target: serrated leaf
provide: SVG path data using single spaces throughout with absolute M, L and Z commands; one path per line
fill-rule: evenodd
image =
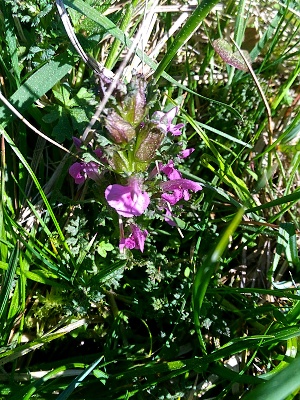
M 99 243 L 97 250 L 98 254 L 104 258 L 106 258 L 107 254 L 108 251 L 112 251 L 114 248 L 115 247 L 110 244 L 111 243 L 107 243 L 103 241 Z
M 70 100 L 70 92 L 64 85 L 60 85 L 54 89 L 53 90 L 53 94 L 56 99 L 61 103 L 66 106 L 66 107 L 71 106 L 72 100 Z
M 60 143 L 64 141 L 66 139 L 71 139 L 73 130 L 68 117 L 64 111 L 62 109 L 62 111 L 61 115 L 57 124 L 53 129 L 52 133 L 55 138 L 56 141 Z
M 50 124 L 52 123 L 59 118 L 60 114 L 60 113 L 58 109 L 54 109 L 49 112 L 49 113 L 44 116 L 43 116 L 42 120 L 47 123 Z

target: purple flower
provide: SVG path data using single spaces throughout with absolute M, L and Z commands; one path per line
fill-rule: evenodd
M 181 179 L 182 177 L 181 173 L 176 169 L 174 167 L 174 161 L 170 159 L 167 165 L 159 165 L 160 169 L 161 172 L 165 173 L 170 180 Z
M 121 252 L 123 251 L 125 247 L 129 249 L 137 249 L 141 251 L 142 253 L 144 250 L 144 243 L 146 238 L 148 234 L 147 230 L 142 231 L 137 225 L 131 224 L 130 227 L 131 233 L 128 238 L 123 238 L 121 239 L 119 244 L 119 248 Z
M 73 142 L 75 146 L 78 151 L 81 151 L 82 140 L 76 137 L 72 137 Z M 95 154 L 100 160 L 105 162 L 105 158 L 103 158 L 103 153 L 102 149 L 98 147 L 94 150 L 93 151 Z M 91 149 L 91 147 L 89 144 L 88 148 Z
M 176 226 L 176 224 L 172 218 L 173 216 L 172 212 L 166 207 L 165 210 L 166 214 L 165 212 L 165 221 L 171 226 Z
M 179 153 L 179 157 L 183 159 L 189 157 L 191 153 L 192 154 L 193 153 L 195 149 L 193 148 L 189 148 L 184 150 L 183 150 Z
M 73 141 L 74 144 L 77 150 L 79 150 L 81 146 L 82 142 L 81 139 L 80 139 L 76 137 L 72 137 Z
M 76 184 L 82 184 L 87 177 L 95 181 L 99 178 L 99 163 L 92 161 L 87 162 L 81 161 L 82 162 L 77 162 L 71 165 L 69 169 L 69 173 L 74 179 Z M 99 148 L 94 150 L 95 155 L 104 163 L 108 162 L 103 156 L 103 151 Z M 80 150 L 81 143 L 82 143 L 80 139 L 73 137 L 73 141 L 75 146 L 76 146 L 77 150 Z
M 198 183 L 187 179 L 175 179 L 169 181 L 163 182 L 162 181 L 160 185 L 164 193 L 161 196 L 162 199 L 167 201 L 170 205 L 174 205 L 182 199 L 189 200 L 190 196 L 188 190 L 193 190 L 191 191 L 196 192 L 202 190 L 202 186 Z M 171 193 L 165 193 L 167 192 L 173 192 Z
M 94 150 L 95 155 L 101 160 L 103 161 L 106 159 L 104 158 L 103 157 L 103 151 L 99 148 L 98 148 Z
M 98 168 L 99 170 L 99 164 L 95 162 L 91 161 L 91 162 L 84 163 L 86 162 L 77 162 L 70 166 L 69 170 L 69 174 L 74 178 L 76 184 L 80 184 L 84 183 L 85 179 L 88 177 L 96 181 L 98 179 L 99 175 Z
M 114 184 L 107 187 L 105 191 L 105 197 L 109 205 L 116 210 L 119 215 L 126 217 L 140 216 L 147 208 L 150 202 L 150 198 L 148 193 L 142 191 L 141 189 L 139 180 L 136 178 L 131 178 L 129 182 L 128 186 L 123 186 L 118 184 Z
M 170 132 L 173 136 L 177 136 L 182 134 L 183 133 L 179 130 L 185 125 L 182 123 L 175 125 L 172 124 L 172 121 L 175 117 L 178 111 L 178 107 L 175 107 L 166 113 L 160 111 L 156 111 L 153 115 L 154 122 L 156 122 L 158 127 L 160 128 L 167 133 L 168 132 Z
M 180 172 L 176 169 L 174 167 L 174 161 L 169 159 L 168 164 L 164 165 L 161 163 L 158 164 L 158 166 L 155 166 L 152 171 L 150 171 L 148 178 L 149 179 L 151 179 L 155 177 L 159 172 L 163 172 L 169 179 L 180 179 L 182 176 Z

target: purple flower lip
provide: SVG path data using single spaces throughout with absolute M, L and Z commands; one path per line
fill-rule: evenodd
M 192 181 L 188 179 L 175 179 L 170 181 L 162 182 L 160 185 L 163 190 L 163 191 L 167 191 L 182 190 L 191 190 L 195 192 L 202 190 L 202 186 L 199 183 Z
M 119 215 L 129 218 L 134 216 L 138 216 L 142 215 L 147 208 L 150 203 L 150 198 L 147 192 L 142 192 L 138 180 L 133 178 L 130 181 L 128 186 L 124 186 L 117 184 L 110 185 L 106 188 L 105 193 L 105 197 L 109 205 L 116 210 Z
M 193 148 L 188 148 L 184 150 L 183 150 L 179 153 L 179 157 L 183 159 L 189 157 L 191 153 L 192 154 L 193 153 L 195 149 Z
M 141 251 L 142 253 L 144 250 L 144 246 L 145 240 L 148 234 L 147 230 L 142 231 L 137 225 L 131 223 L 130 227 L 131 233 L 128 238 L 123 238 L 121 239 L 119 244 L 119 248 L 121 252 L 123 251 L 125 247 L 129 249 L 136 249 Z
M 95 162 L 92 161 L 87 163 L 83 162 L 77 162 L 71 165 L 69 169 L 69 173 L 74 179 L 76 184 L 83 184 L 87 177 L 95 181 L 99 178 L 99 164 Z
M 168 179 L 172 180 L 181 179 L 181 174 L 178 170 L 174 168 L 174 162 L 173 160 L 169 160 L 168 164 L 164 165 L 160 164 L 159 167 L 160 167 L 160 171 L 166 174 L 168 178 Z
M 160 185 L 164 193 L 162 193 L 161 198 L 166 201 L 172 206 L 179 202 L 182 198 L 187 201 L 191 198 L 190 197 L 188 190 L 193 190 L 191 191 L 196 192 L 202 189 L 201 185 L 193 181 L 186 179 L 175 179 L 170 181 L 162 182 Z M 172 193 L 165 193 L 167 192 L 174 192 Z
M 79 150 L 81 146 L 82 142 L 81 139 L 78 138 L 73 136 L 73 138 L 72 136 L 73 142 L 77 150 Z
M 153 115 L 154 122 L 156 122 L 158 127 L 162 129 L 166 133 L 170 132 L 173 136 L 178 136 L 182 134 L 181 130 L 184 126 L 184 124 L 180 123 L 176 125 L 172 124 L 172 121 L 175 117 L 178 111 L 178 107 L 174 107 L 166 113 L 165 113 L 161 111 L 156 111 Z

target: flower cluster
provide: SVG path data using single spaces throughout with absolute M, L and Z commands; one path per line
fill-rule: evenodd
M 157 213 L 164 216 L 165 221 L 171 225 L 175 225 L 173 211 L 175 204 L 190 200 L 190 192 L 197 192 L 202 189 L 200 184 L 191 180 L 182 178 L 182 174 L 175 167 L 175 160 L 181 160 L 189 156 L 195 149 L 183 149 L 178 145 L 179 150 L 173 160 L 168 153 L 166 143 L 171 147 L 176 143 L 170 138 L 182 135 L 183 123 L 173 124 L 178 112 L 178 107 L 171 108 L 168 112 L 156 111 L 150 117 L 146 95 L 146 83 L 141 75 L 134 75 L 129 85 L 117 89 L 112 98 L 108 107 L 105 111 L 104 123 L 107 133 L 106 144 L 101 147 L 97 147 L 97 136 L 96 132 L 93 142 L 95 149 L 90 156 L 70 166 L 69 172 L 77 184 L 82 184 L 88 177 L 99 184 L 104 173 L 108 179 L 114 177 L 114 181 L 104 189 L 104 195 L 108 204 L 119 215 L 120 235 L 119 249 L 122 253 L 125 249 L 137 249 L 143 252 L 148 231 L 141 229 L 137 223 L 138 218 L 147 212 L 150 207 L 155 208 Z M 78 139 L 74 138 L 74 144 L 79 151 L 83 151 L 84 144 Z M 129 233 L 125 235 L 122 217 L 126 219 L 125 229 Z M 87 147 L 92 148 L 91 141 Z

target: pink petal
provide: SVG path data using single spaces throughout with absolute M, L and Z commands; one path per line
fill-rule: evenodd
M 107 187 L 105 191 L 105 197 L 110 206 L 116 210 L 119 215 L 126 217 L 130 217 L 142 215 L 147 208 L 150 202 L 150 196 L 145 192 L 135 190 L 130 186 L 123 186 L 118 184 L 114 184 Z
M 92 162 L 84 163 L 84 165 L 83 170 L 89 178 L 94 180 L 95 182 L 99 177 L 99 164 L 95 163 L 97 162 L 90 161 Z
M 136 245 L 136 247 L 135 248 L 140 250 L 142 253 L 144 250 L 144 246 L 145 240 L 148 234 L 147 230 L 141 231 L 141 229 L 136 225 L 131 225 L 132 235 L 135 241 Z
M 182 176 L 180 172 L 176 169 L 174 168 L 174 164 L 173 160 L 170 160 L 167 165 L 161 166 L 160 165 L 160 170 L 167 175 L 167 177 L 171 180 L 180 179 Z
M 169 132 L 174 136 L 178 136 L 182 134 L 183 133 L 179 130 L 181 129 L 185 126 L 184 125 L 183 123 L 180 123 L 176 125 L 170 124 L 170 126 L 168 128 L 168 132 Z
M 121 252 L 125 247 L 129 249 L 136 249 L 141 251 L 142 253 L 144 250 L 144 246 L 145 240 L 148 234 L 147 230 L 142 231 L 137 225 L 131 224 L 130 226 L 131 232 L 130 236 L 128 238 L 124 238 L 120 239 L 119 248 Z
M 177 115 L 178 111 L 179 108 L 177 106 L 173 108 L 166 113 L 165 116 L 166 117 L 169 124 L 171 124 L 172 121 L 175 117 Z
M 196 191 L 202 190 L 202 186 L 198 183 L 190 180 L 188 179 L 174 179 L 176 180 L 171 180 L 166 182 L 162 182 L 160 185 L 164 192 L 165 191 L 172 191 L 176 189 L 187 190 L 191 190 L 194 192 L 198 192 Z
M 160 197 L 170 203 L 170 205 L 174 205 L 178 202 L 183 198 L 182 191 L 182 190 L 175 189 L 173 193 L 171 194 L 167 193 L 163 193 Z
M 195 149 L 194 148 L 190 148 L 188 149 L 183 150 L 179 153 L 179 157 L 185 159 L 183 158 L 187 158 L 191 154 L 193 153 Z
M 129 237 L 130 238 L 124 238 L 120 240 L 119 247 L 120 251 L 124 251 L 123 250 L 125 247 L 129 249 L 134 249 L 136 244 L 135 243 L 134 239 Z
M 80 184 L 84 182 L 85 181 L 85 177 L 83 173 L 83 163 L 82 163 L 77 162 L 72 165 L 71 165 L 69 169 L 69 173 L 74 179 L 76 184 Z

